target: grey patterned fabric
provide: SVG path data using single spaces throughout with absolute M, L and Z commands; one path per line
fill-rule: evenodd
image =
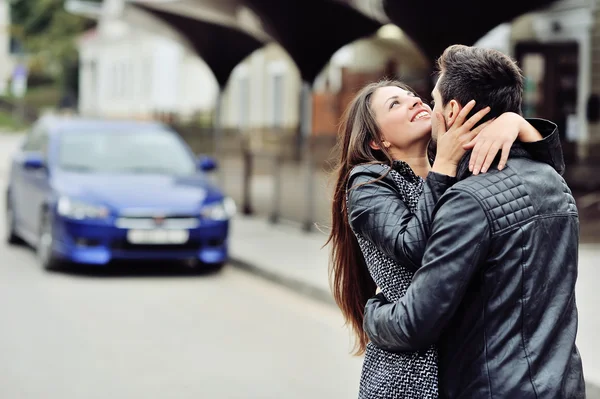
M 392 353 L 378 348 L 369 342 L 366 352 L 360 382 L 359 399 L 433 399 L 438 397 L 437 360 L 437 352 L 433 346 L 427 350 L 415 353 Z M 355 230 L 355 234 L 370 272 L 374 280 L 389 301 L 396 301 L 404 295 L 411 281 L 414 268 L 401 264 L 383 252 L 378 247 Z M 411 168 L 404 162 L 396 161 L 386 180 L 392 180 L 401 201 L 406 205 L 411 212 L 415 211 L 424 186 L 424 181 L 413 173 Z M 382 165 L 384 173 L 390 168 L 386 165 Z

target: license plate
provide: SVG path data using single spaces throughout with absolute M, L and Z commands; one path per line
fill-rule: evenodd
M 132 244 L 185 244 L 189 239 L 189 230 L 155 229 L 137 230 L 133 230 L 129 230 L 127 234 L 127 240 Z

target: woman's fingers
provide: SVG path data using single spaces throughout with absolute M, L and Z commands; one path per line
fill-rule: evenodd
M 460 136 L 461 141 L 466 142 L 467 142 L 467 144 L 474 142 L 481 131 L 487 127 L 491 122 L 492 121 L 488 121 L 476 127 L 475 129 L 467 131 Z M 467 149 L 464 144 L 463 148 Z
M 498 169 L 501 170 L 506 166 L 509 156 L 510 150 L 512 146 L 512 143 L 505 143 L 502 147 L 502 151 L 501 158 L 498 165 Z
M 472 116 L 464 123 L 463 128 L 466 130 L 470 130 L 486 115 L 490 112 L 491 108 L 488 106 L 479 111 Z
M 435 115 L 436 119 L 437 117 L 438 125 L 438 136 L 440 137 L 444 135 L 447 131 L 446 129 L 446 125 L 444 117 L 440 112 L 436 112 Z
M 481 173 L 486 173 L 490 167 L 497 155 L 501 148 L 501 144 L 497 141 L 494 141 L 489 148 L 484 161 L 480 168 Z M 477 169 L 477 164 L 476 166 L 476 171 Z
M 465 144 L 463 144 L 463 149 L 467 150 L 472 149 L 474 148 L 477 142 L 477 137 L 472 138 L 470 141 Z
M 498 170 L 502 170 L 507 164 L 512 143 L 495 140 L 491 140 L 487 138 L 476 138 L 464 146 L 465 147 L 473 144 L 473 149 L 469 163 L 469 170 L 475 175 L 480 173 L 485 173 L 488 171 L 500 151 L 501 155 L 498 165 Z
M 471 111 L 474 107 L 476 103 L 475 100 L 471 100 L 465 105 L 459 113 L 454 123 L 457 128 L 461 127 L 466 119 L 466 118 Z
M 481 140 L 476 146 L 472 154 L 471 153 L 470 165 L 472 165 L 472 171 L 475 176 L 479 173 L 484 162 L 487 154 L 492 144 L 492 142 L 488 140 Z

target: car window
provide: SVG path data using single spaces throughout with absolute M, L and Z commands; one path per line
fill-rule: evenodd
M 26 139 L 22 147 L 23 151 L 32 152 L 41 152 L 45 154 L 47 153 L 48 138 L 49 139 L 47 130 L 44 126 L 40 125 L 36 125 L 29 134 Z
M 64 132 L 60 134 L 58 157 L 58 168 L 65 170 L 93 173 L 118 173 L 188 175 L 195 173 L 196 169 L 195 159 L 187 149 L 184 143 L 173 133 L 166 131 L 156 131 L 135 130 L 131 131 L 108 132 L 100 131 L 76 132 Z

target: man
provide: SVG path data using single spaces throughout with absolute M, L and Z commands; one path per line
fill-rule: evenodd
M 500 170 L 495 166 L 486 174 L 472 174 L 469 170 L 468 153 L 458 165 L 457 182 L 440 199 L 435 208 L 431 234 L 422 263 L 404 297 L 390 305 L 381 294 L 369 301 L 365 309 L 364 329 L 375 345 L 390 351 L 418 351 L 436 343 L 439 353 L 439 389 L 442 398 L 519 398 L 585 398 L 585 390 L 581 360 L 575 342 L 577 327 L 577 310 L 575 301 L 579 232 L 578 212 L 570 191 L 562 177 L 549 165 L 534 161 L 516 142 L 506 166 Z M 524 78 L 514 61 L 497 51 L 457 45 L 449 47 L 439 59 L 440 76 L 432 94 L 435 102 L 434 111 L 442 114 L 445 125 L 452 125 L 462 107 L 475 98 L 479 107 L 490 105 L 492 117 L 507 111 L 520 113 Z M 434 121 L 433 134 L 435 141 L 437 126 Z

